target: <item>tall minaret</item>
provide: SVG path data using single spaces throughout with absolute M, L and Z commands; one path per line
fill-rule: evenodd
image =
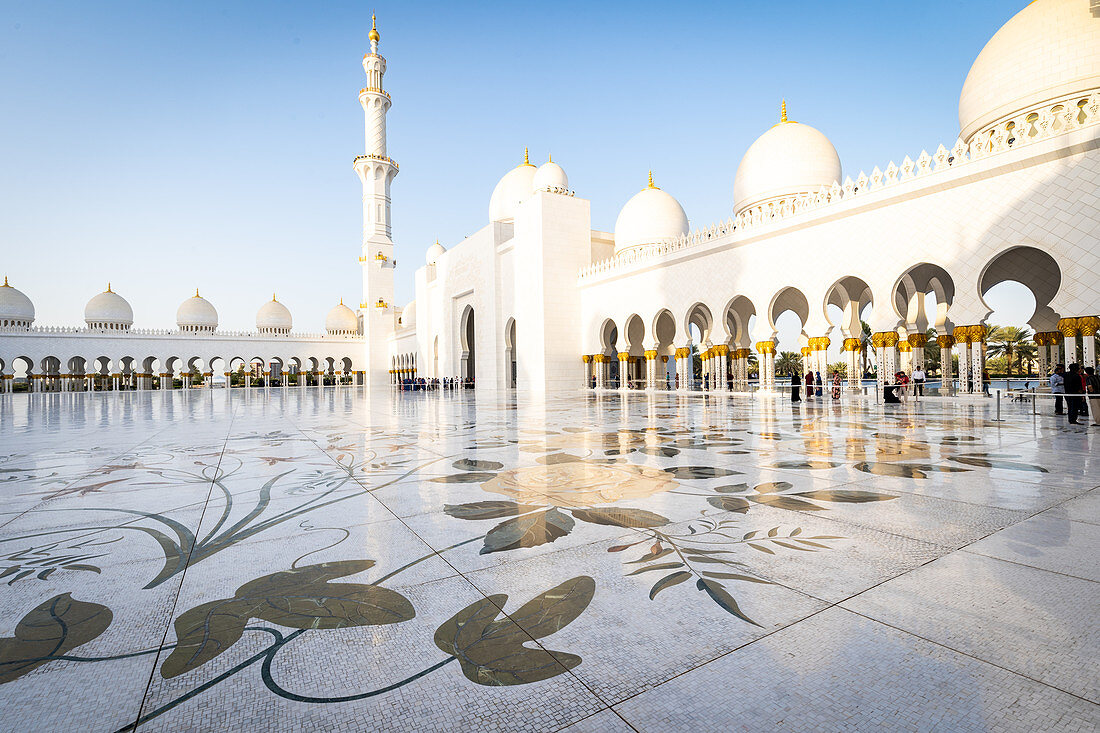
M 369 35 L 371 51 L 362 58 L 367 80 L 366 85 L 359 93 L 359 100 L 365 114 L 365 154 L 355 157 L 354 166 L 363 186 L 363 233 L 361 262 L 363 277 L 362 326 L 367 348 L 366 360 L 368 384 L 376 385 L 388 383 L 390 338 L 396 327 L 393 274 L 394 262 L 394 245 L 391 238 L 390 185 L 398 171 L 398 164 L 387 155 L 386 114 L 391 105 L 390 95 L 383 90 L 383 78 L 386 68 L 386 60 L 378 52 L 380 36 L 372 13 L 372 28 Z

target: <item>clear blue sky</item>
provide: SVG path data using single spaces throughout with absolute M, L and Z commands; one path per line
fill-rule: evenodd
M 252 328 L 256 309 L 275 291 L 294 313 L 296 330 L 318 330 L 338 296 L 354 306 L 360 295 L 360 188 L 350 164 L 363 147 L 363 118 L 357 99 L 372 5 L 361 2 L 63 2 L 7 0 L 0 30 L 0 248 L 3 272 L 35 301 L 40 325 L 79 325 L 86 300 L 110 282 L 133 304 L 137 327 L 171 327 L 177 305 L 197 287 L 217 306 L 223 328 Z M 787 98 L 791 116 L 827 133 L 851 176 L 954 140 L 958 133 L 957 98 L 968 68 L 988 38 L 1027 1 L 973 0 L 969 2 L 483 3 L 380 2 L 376 7 L 394 104 L 389 117 L 389 151 L 402 167 L 392 190 L 399 304 L 412 298 L 413 273 L 436 236 L 448 247 L 486 224 L 489 192 L 529 145 L 535 163 L 554 153 L 578 194 L 592 200 L 593 227 L 611 230 L 620 205 L 643 185 L 647 170 L 682 202 L 694 226 L 705 226 L 730 214 L 734 172 L 747 146 L 777 119 L 780 99 Z M 1009 323 L 1026 321 L 1032 306 L 1010 285 L 991 321 Z

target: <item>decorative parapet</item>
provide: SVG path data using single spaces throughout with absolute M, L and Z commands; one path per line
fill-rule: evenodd
M 173 337 L 189 339 L 200 338 L 208 339 L 225 338 L 238 338 L 300 340 L 336 340 L 347 341 L 362 340 L 363 336 L 358 334 L 300 333 L 281 334 L 261 333 L 254 331 L 226 331 L 222 330 L 202 332 L 190 331 L 182 331 L 178 329 L 147 329 L 133 328 L 123 331 L 107 331 L 82 327 L 44 326 L 30 327 L 0 327 L 0 333 L 11 334 L 52 335 L 82 335 L 120 339 L 140 337 Z
M 824 209 L 875 192 L 915 180 L 962 168 L 980 160 L 1100 123 L 1100 90 L 1086 94 L 1078 94 L 1002 121 L 973 136 L 968 145 L 959 138 L 950 150 L 941 144 L 932 156 L 923 150 L 915 161 L 906 155 L 900 166 L 891 161 L 884 171 L 876 166 L 870 175 L 861 171 L 855 180 L 848 176 L 843 184 L 835 181 L 831 187 L 822 187 L 817 193 L 794 196 L 780 203 L 770 203 L 743 210 L 736 216 L 670 240 L 639 246 L 581 269 L 578 277 L 582 282 L 610 273 L 624 271 L 692 247 L 702 245 L 737 232 L 747 232 L 810 212 Z

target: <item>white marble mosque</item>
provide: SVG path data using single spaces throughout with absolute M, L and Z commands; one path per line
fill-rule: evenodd
M 415 299 L 401 306 L 394 301 L 395 254 L 414 245 L 395 245 L 390 223 L 390 190 L 399 168 L 387 150 L 386 115 L 391 103 L 376 27 L 362 63 L 368 80 L 358 96 L 365 113 L 365 152 L 353 161 L 363 188 L 362 299 L 356 312 L 341 302 L 328 313 L 325 334 L 296 334 L 290 312 L 273 297 L 258 310 L 255 332 L 221 332 L 215 307 L 197 293 L 180 304 L 175 329 L 133 330 L 133 307 L 110 287 L 87 302 L 84 326 L 35 326 L 33 301 L 7 282 L 0 290 L 0 373 L 9 392 L 18 376 L 35 392 L 209 386 L 245 366 L 267 385 L 382 384 L 410 377 L 464 377 L 480 388 L 690 388 L 696 354 L 709 384 L 719 391 L 774 390 L 778 317 L 791 310 L 800 319 L 804 368 L 825 372 L 826 348 L 839 343 L 846 354 L 850 387 L 858 384 L 857 352 L 863 319 L 871 326 L 879 384 L 922 363 L 928 349 L 958 356 L 958 375 L 949 357 L 939 359 L 962 393 L 979 390 L 989 309 L 982 296 L 1002 281 L 1019 281 L 1033 292 L 1037 307 L 1031 319 L 1043 371 L 1058 361 L 1096 363 L 1094 336 L 1100 328 L 1100 206 L 1100 22 L 1080 0 L 1037 0 L 1008 21 L 978 54 L 959 95 L 959 130 L 933 151 L 907 151 L 868 172 L 846 171 L 827 135 L 812 126 L 814 112 L 783 103 L 775 125 L 750 144 L 732 179 L 731 211 L 695 214 L 716 223 L 696 226 L 655 172 L 623 206 L 611 233 L 592 229 L 589 201 L 573 189 L 564 169 L 552 160 L 535 167 L 527 158 L 501 178 L 490 195 L 487 225 L 461 242 L 432 244 L 415 276 Z

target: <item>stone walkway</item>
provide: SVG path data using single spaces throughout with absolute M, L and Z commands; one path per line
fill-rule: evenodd
M 539 401 L 520 396 L 437 393 L 366 394 L 359 388 L 5 396 L 0 401 L 0 726 L 5 730 L 563 730 L 1095 730 L 1100 727 L 1100 462 L 1093 457 L 1100 429 L 1073 429 L 1019 405 L 1003 404 L 1005 422 L 992 422 L 992 403 L 928 401 L 895 407 L 826 399 L 793 406 L 784 398 L 571 393 Z

